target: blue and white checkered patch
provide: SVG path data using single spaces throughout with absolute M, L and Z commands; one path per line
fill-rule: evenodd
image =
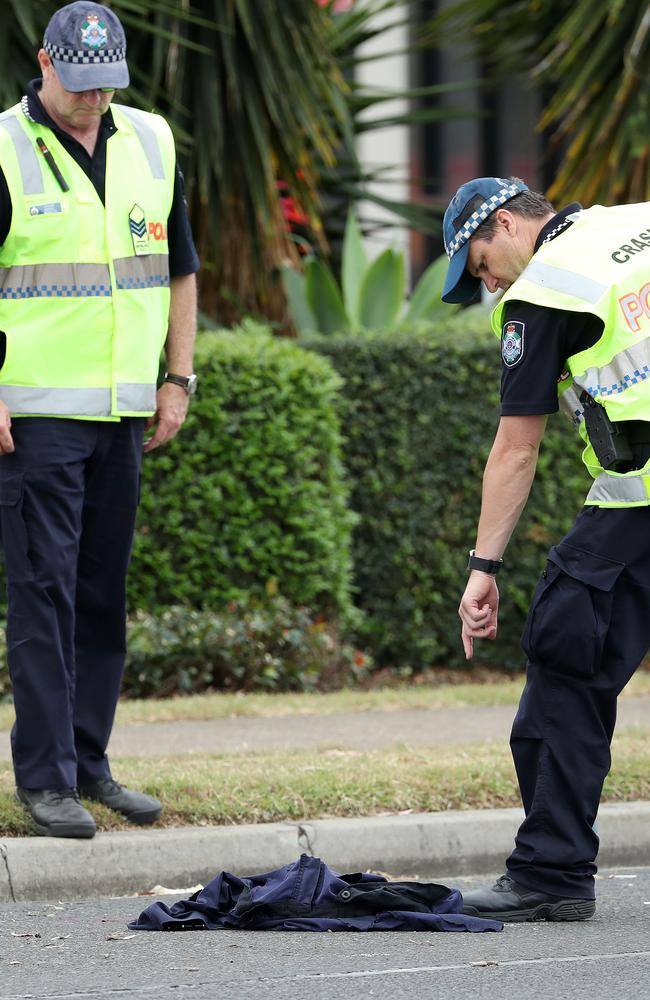
M 45 38 L 43 48 L 50 57 L 67 63 L 78 64 L 92 64 L 122 62 L 126 57 L 126 48 L 114 48 L 98 49 L 91 53 L 88 49 L 77 50 L 54 44 Z
M 444 246 L 449 260 L 466 243 L 491 213 L 522 191 L 521 186 L 514 184 L 508 184 L 481 204 L 469 217 L 451 241 Z

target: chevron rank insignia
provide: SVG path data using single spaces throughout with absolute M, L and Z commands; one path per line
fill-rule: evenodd
M 148 255 L 150 252 L 148 228 L 144 212 L 139 205 L 134 204 L 129 214 L 129 225 L 132 237 L 135 255 Z

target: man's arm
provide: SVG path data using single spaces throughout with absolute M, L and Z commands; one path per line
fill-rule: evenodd
M 539 446 L 545 430 L 547 415 L 502 417 L 484 472 L 482 502 L 476 545 L 476 555 L 490 560 L 501 558 L 526 503 L 535 473 Z M 474 569 L 470 574 L 459 609 L 462 625 L 461 633 L 466 659 L 473 657 L 473 638 L 496 638 L 499 592 L 494 576 Z
M 190 375 L 193 371 L 193 355 L 196 326 L 197 296 L 195 274 L 172 278 L 169 325 L 165 348 L 167 371 L 181 375 Z M 153 435 L 144 445 L 144 451 L 148 452 L 165 443 L 175 436 L 185 419 L 187 413 L 189 398 L 182 387 L 171 383 L 164 383 L 158 391 L 156 413 L 147 419 L 146 426 L 155 428 Z
M 15 450 L 13 439 L 11 433 L 11 417 L 9 409 L 3 401 L 0 401 L 0 455 L 11 453 Z

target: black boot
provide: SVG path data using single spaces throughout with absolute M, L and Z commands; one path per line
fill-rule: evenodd
M 154 823 L 160 816 L 162 809 L 162 804 L 156 798 L 136 791 L 131 791 L 111 778 L 80 786 L 79 792 L 83 797 L 96 801 L 120 813 L 131 823 L 142 825 Z
M 75 788 L 36 790 L 17 787 L 16 798 L 23 806 L 27 812 L 37 833 L 43 836 L 78 838 L 92 838 L 97 830 L 92 815 L 81 804 L 78 792 Z
M 579 921 L 589 919 L 595 913 L 595 899 L 565 898 L 535 890 L 531 890 L 517 883 L 508 875 L 502 875 L 492 887 L 463 892 L 463 910 L 465 914 L 511 922 L 536 921 L 540 920 L 555 921 Z

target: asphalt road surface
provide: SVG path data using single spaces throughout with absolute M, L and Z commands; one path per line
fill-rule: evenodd
M 63 1000 L 280 1000 L 373 1000 L 485 998 L 504 1000 L 642 1000 L 650 994 L 650 868 L 602 871 L 598 880 L 598 913 L 590 922 L 570 924 L 508 924 L 502 933 L 273 933 L 236 931 L 169 933 L 130 932 L 126 927 L 153 899 L 127 898 L 56 904 L 11 904 L 0 907 L 0 999 L 5 1000 Z M 461 887 L 478 884 L 486 879 L 447 879 L 447 884 Z
M 399 745 L 426 746 L 473 743 L 490 739 L 499 740 L 506 744 L 516 710 L 516 704 L 498 706 L 469 706 L 464 708 L 399 710 L 386 712 L 339 713 L 331 715 L 299 715 L 265 718 L 231 718 L 211 720 L 165 722 L 115 726 L 108 749 L 111 757 L 134 755 L 141 756 L 191 752 L 202 753 L 240 753 L 270 748 L 285 749 L 292 747 L 310 749 L 325 747 L 336 747 L 362 750 Z M 617 730 L 633 726 L 647 727 L 650 716 L 650 695 L 618 699 Z M 11 760 L 10 736 L 8 731 L 0 731 L 0 761 Z

